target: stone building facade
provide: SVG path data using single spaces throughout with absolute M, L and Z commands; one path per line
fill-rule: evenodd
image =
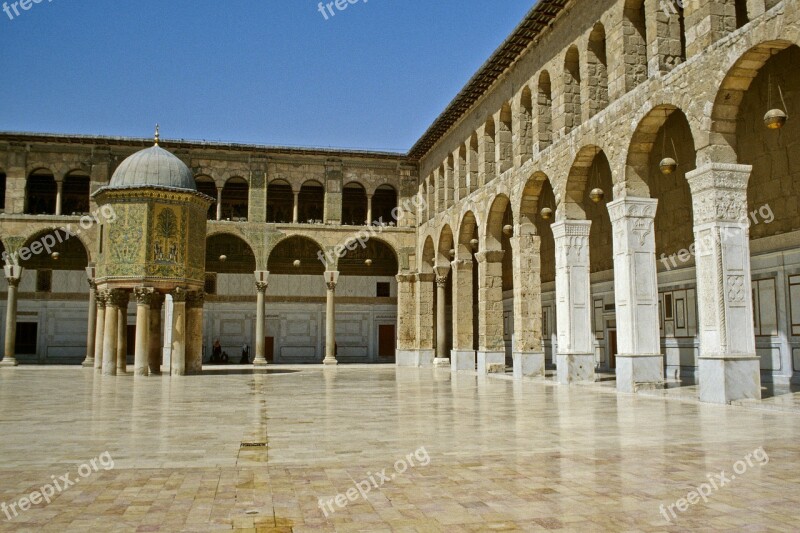
M 539 376 L 552 364 L 561 383 L 596 379 L 596 371 L 614 371 L 621 392 L 679 379 L 699 382 L 701 400 L 721 403 L 760 395 L 761 381 L 787 383 L 800 377 L 800 155 L 795 111 L 800 103 L 798 2 L 794 0 L 691 0 L 682 7 L 667 0 L 602 0 L 598 2 L 540 0 L 407 154 L 305 150 L 179 142 L 165 145 L 192 168 L 200 191 L 218 198 L 208 225 L 206 332 L 232 348 L 252 331 L 252 271 L 271 271 L 266 330 L 276 344 L 275 361 L 319 361 L 323 355 L 324 271 L 342 271 L 336 290 L 338 352 L 347 361 L 379 361 L 380 330 L 396 334 L 397 365 L 449 365 L 455 370 L 495 371 L 510 363 L 516 376 Z M 65 209 L 69 179 L 77 172 L 92 190 L 103 185 L 120 158 L 137 148 L 134 140 L 0 134 L 0 165 L 5 181 L 5 213 L 0 219 L 0 235 L 6 250 L 16 250 L 45 230 L 72 220 Z M 58 299 L 42 295 L 29 268 L 20 285 L 20 315 L 50 317 L 41 321 L 41 345 L 75 334 L 52 329 L 64 326 L 87 299 L 78 273 L 52 273 L 52 282 L 64 288 Z M 417 209 L 403 209 L 400 219 L 332 265 L 311 264 L 315 252 L 351 242 L 362 220 L 373 220 L 375 198 L 383 210 L 415 198 Z M 781 128 L 767 128 L 764 114 L 776 108 L 790 117 Z M 52 198 L 31 203 L 30 192 L 50 184 Z M 80 236 L 90 262 L 96 237 L 90 230 Z M 389 297 L 370 292 L 380 283 L 390 283 Z M 77 333 L 71 353 L 81 356 Z

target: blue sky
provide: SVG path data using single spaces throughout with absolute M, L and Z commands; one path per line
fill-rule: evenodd
M 129 0 L 43 0 L 12 19 L 0 10 L 0 66 L 2 90 L 0 130 L 111 135 L 142 137 L 151 135 L 155 122 L 161 122 L 163 137 L 298 146 L 408 150 L 532 6 L 535 0 L 361 0 L 326 20 L 313 0 Z

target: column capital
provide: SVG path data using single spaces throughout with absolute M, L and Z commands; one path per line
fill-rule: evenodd
M 8 285 L 13 287 L 16 288 L 20 285 L 21 278 L 9 278 L 7 277 L 6 279 L 8 283 Z
M 502 250 L 490 250 L 488 251 L 482 251 L 475 254 L 476 259 L 481 263 L 489 263 L 502 262 L 505 252 Z
M 469 260 L 465 259 L 456 259 L 451 262 L 451 266 L 452 270 L 457 271 L 461 271 L 472 270 L 473 262 L 470 258 Z
M 407 272 L 396 275 L 396 279 L 398 283 L 416 283 L 416 274 L 411 272 Z
M 625 219 L 635 218 L 646 219 L 654 219 L 657 211 L 658 199 L 633 197 L 628 196 L 609 202 L 607 206 L 609 212 L 610 220 L 613 223 Z
M 692 196 L 693 212 L 695 226 L 710 222 L 720 222 L 747 223 L 747 187 L 752 167 L 748 165 L 710 163 L 686 174 L 686 178 L 689 184 Z
M 95 303 L 98 309 L 106 307 L 107 295 L 106 296 L 107 291 L 103 290 L 95 290 Z
M 450 271 L 450 264 L 444 265 L 436 265 L 434 268 L 434 272 L 437 278 L 443 278 L 446 280 Z M 438 284 L 438 279 L 437 282 Z
M 589 237 L 591 226 L 591 221 L 587 220 L 562 220 L 552 224 L 551 227 L 554 238 L 567 237 Z
M 332 282 L 326 282 L 327 289 L 330 291 L 335 291 L 337 284 L 338 283 Z
M 96 291 L 97 285 L 97 283 L 92 279 L 87 279 L 90 289 L 90 291 Z
M 169 293 L 172 297 L 174 303 L 185 303 L 187 298 L 188 291 L 184 288 L 178 287 Z
M 417 282 L 430 282 L 434 281 L 435 277 L 435 274 L 431 273 L 416 273 L 415 276 Z
M 122 307 L 127 306 L 129 299 L 128 293 L 123 289 L 113 289 L 106 291 L 107 295 L 107 300 L 106 298 L 107 305 L 114 307 Z
M 202 291 L 189 291 L 187 293 L 186 302 L 187 308 L 192 308 L 196 309 L 198 308 L 202 309 L 204 305 L 205 293 Z
M 145 305 L 149 306 L 154 293 L 154 289 L 146 287 L 138 287 L 134 289 L 134 296 L 137 302 L 137 305 Z
M 257 292 L 264 294 L 265 294 L 267 290 L 269 285 L 268 282 L 255 282 L 255 285 Z

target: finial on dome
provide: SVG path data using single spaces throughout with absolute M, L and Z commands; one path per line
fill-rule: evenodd
M 160 135 L 159 130 L 159 126 L 157 123 L 156 125 L 154 138 L 155 146 L 157 146 L 159 145 Z

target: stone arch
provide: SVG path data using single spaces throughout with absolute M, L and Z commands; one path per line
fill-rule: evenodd
M 278 274 L 293 275 L 297 274 L 306 275 L 321 275 L 326 271 L 327 267 L 323 260 L 324 256 L 323 248 L 316 240 L 306 236 L 298 235 L 287 235 L 276 243 L 269 252 L 267 260 L 267 270 L 272 274 Z M 295 261 L 300 261 L 298 266 Z
M 477 220 L 473 211 L 469 210 L 462 215 L 459 226 L 456 253 L 458 259 L 471 259 L 473 251 L 477 248 L 478 245 L 473 245 L 472 240 L 478 240 L 478 231 L 479 225 Z
M 437 256 L 436 258 L 437 264 L 449 265 L 453 258 L 451 255 L 450 251 L 454 249 L 454 236 L 451 228 L 449 224 L 445 224 L 439 233 L 437 249 Z
M 361 245 L 355 246 L 352 250 L 346 247 L 346 251 L 338 261 L 337 267 L 342 275 L 396 276 L 399 272 L 399 256 L 394 246 L 387 240 L 371 237 Z M 351 238 L 346 244 L 353 242 Z M 368 259 L 370 263 L 366 264 Z
M 697 156 L 696 136 L 683 111 L 673 104 L 666 103 L 657 105 L 651 109 L 640 119 L 632 137 L 626 156 L 625 175 L 621 183 L 617 182 L 615 189 L 615 199 L 623 189 L 627 195 L 639 197 L 650 197 L 649 171 L 651 154 L 655 148 L 674 157 L 672 143 L 664 137 L 663 127 L 674 113 L 678 113 L 688 125 L 691 145 L 691 149 L 694 154 L 690 161 L 679 161 L 679 164 L 690 164 L 692 169 L 696 166 Z
M 518 144 L 519 148 L 520 162 L 524 163 L 532 158 L 533 150 L 533 96 L 529 85 L 527 84 L 521 89 L 519 100 L 519 123 Z
M 511 204 L 509 198 L 504 194 L 498 194 L 493 199 L 485 217 L 487 221 L 484 230 L 485 245 L 484 250 L 501 250 L 503 238 L 503 227 L 509 223 L 507 213 L 507 209 Z M 513 223 L 513 213 L 511 220 Z
M 24 244 L 16 251 L 20 254 L 12 261 L 28 269 L 69 270 L 83 270 L 92 260 L 89 243 L 78 235 L 67 235 L 61 228 L 51 227 L 37 230 L 24 237 Z M 58 260 L 52 257 L 53 252 L 59 254 Z M 23 249 L 27 250 L 26 254 L 20 253 Z M 28 256 L 27 260 L 23 255 Z
M 293 217 L 293 190 L 288 181 L 279 178 L 269 182 L 267 189 L 267 223 L 288 223 L 292 221 Z
M 550 180 L 545 173 L 538 171 L 533 173 L 528 179 L 522 189 L 519 199 L 516 203 L 519 206 L 517 210 L 518 216 L 518 230 L 521 235 L 525 235 L 536 234 L 536 221 L 539 214 L 539 201 L 544 182 Z
M 582 220 L 586 218 L 585 204 L 586 188 L 590 173 L 590 169 L 597 155 L 603 151 L 598 145 L 586 145 L 579 150 L 573 162 L 564 187 L 563 195 L 558 206 L 558 220 L 568 219 L 575 220 Z
M 752 82 L 757 76 L 759 71 L 772 56 L 790 47 L 793 43 L 787 40 L 769 40 L 752 47 L 742 54 L 728 70 L 720 86 L 715 99 L 711 115 L 711 131 L 710 148 L 712 153 L 703 158 L 720 162 L 732 163 L 737 160 L 737 150 L 736 133 L 737 119 L 742 101 Z
M 419 273 L 432 273 L 436 258 L 436 253 L 433 238 L 429 235 L 424 242 L 421 255 L 420 256 L 421 259 L 419 267 Z
M 206 272 L 227 274 L 232 273 L 242 274 L 255 272 L 258 268 L 257 261 L 253 248 L 244 237 L 230 232 L 218 231 L 206 236 L 206 255 L 205 264 Z

